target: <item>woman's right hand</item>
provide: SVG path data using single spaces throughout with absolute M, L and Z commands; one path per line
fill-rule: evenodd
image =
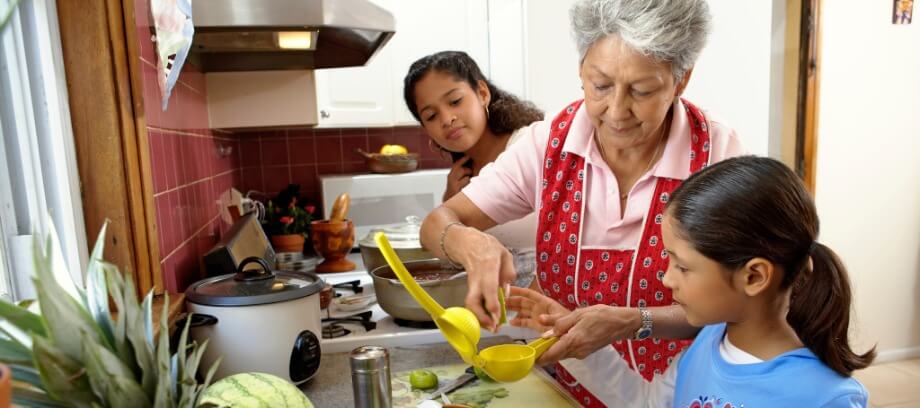
M 443 197 L 443 201 L 446 201 L 461 191 L 465 186 L 469 184 L 473 172 L 471 168 L 465 166 L 470 160 L 469 156 L 466 155 L 461 158 L 452 164 L 451 169 L 447 177 L 447 186 Z
M 513 258 L 509 250 L 493 236 L 473 228 L 458 225 L 450 228 L 445 237 L 445 248 L 451 259 L 461 264 L 467 272 L 468 290 L 464 305 L 475 314 L 483 327 L 493 331 L 497 331 L 500 315 L 500 305 L 498 299 L 498 291 L 500 287 L 509 295 L 508 288 L 516 276 L 513 263 Z

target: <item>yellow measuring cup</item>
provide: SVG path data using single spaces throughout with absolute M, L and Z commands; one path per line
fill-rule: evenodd
M 557 341 L 559 337 L 540 338 L 528 344 L 505 344 L 488 347 L 477 354 L 480 331 L 480 325 L 475 315 L 468 309 L 461 307 L 452 307 L 445 309 L 441 306 L 420 286 L 406 269 L 382 232 L 378 232 L 374 238 L 386 261 L 412 297 L 429 313 L 449 344 L 457 351 L 466 363 L 480 368 L 496 381 L 507 382 L 517 381 L 527 376 L 538 358 Z M 504 297 L 503 290 L 499 289 L 499 299 L 502 307 L 501 316 L 502 324 L 505 319 Z
M 374 238 L 385 259 L 398 278 L 413 298 L 429 313 L 449 344 L 456 350 L 467 364 L 473 364 L 473 358 L 477 352 L 477 345 L 480 338 L 480 323 L 473 312 L 463 307 L 452 307 L 445 309 L 434 300 L 415 280 L 407 270 L 392 248 L 386 237 L 382 232 L 378 232 Z

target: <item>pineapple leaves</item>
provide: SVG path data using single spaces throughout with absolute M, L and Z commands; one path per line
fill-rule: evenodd
M 140 310 L 133 314 L 133 321 L 130 325 L 128 335 L 134 350 L 137 364 L 141 367 L 142 375 L 142 386 L 149 397 L 154 398 L 156 391 L 156 386 L 157 380 L 152 341 L 152 332 L 148 338 L 146 328 L 152 325 L 151 320 L 149 316 L 152 315 L 152 291 L 147 294 Z M 161 331 L 168 340 L 168 330 Z M 168 301 L 168 295 L 165 295 L 165 301 Z M 164 311 L 168 310 L 164 306 Z
M 85 335 L 97 343 L 100 339 L 100 333 L 99 328 L 84 307 L 58 285 L 51 271 L 51 258 L 37 250 L 34 254 L 34 262 L 37 274 L 33 279 L 38 297 L 40 307 L 44 321 L 51 339 L 57 346 L 73 359 L 82 360 L 82 348 L 79 341 Z M 52 246 L 49 241 L 48 246 Z
M 169 346 L 168 307 L 164 307 L 158 323 L 161 335 L 154 339 L 153 293 L 148 293 L 140 304 L 133 280 L 122 275 L 116 266 L 102 259 L 106 227 L 103 227 L 93 250 L 86 275 L 87 290 L 77 286 L 65 266 L 62 254 L 52 246 L 58 241 L 52 227 L 49 236 L 41 238 L 36 234 L 33 244 L 33 279 L 38 297 L 37 302 L 25 301 L 15 304 L 0 300 L 0 361 L 10 366 L 14 375 L 13 402 L 22 406 L 91 408 L 100 407 L 194 407 L 199 395 L 210 383 L 220 360 L 209 368 L 203 385 L 197 382 L 196 373 L 207 344 L 188 343 L 188 323 L 183 331 L 178 354 L 171 355 Z M 117 311 L 117 317 L 113 319 L 109 301 Z
M 103 251 L 105 242 L 104 238 L 108 222 L 107 220 L 103 225 L 95 244 L 94 248 L 90 256 L 87 268 L 87 283 L 86 299 L 87 307 L 94 320 L 95 320 L 108 344 L 114 346 L 114 326 L 109 308 L 107 281 L 105 275 L 104 265 L 102 261 Z
M 154 405 L 157 408 L 170 408 L 175 407 L 175 391 L 174 393 L 175 382 L 172 380 L 171 371 L 168 338 L 168 312 L 167 308 L 163 308 L 160 320 L 161 334 L 158 340 L 158 345 L 156 349 L 156 362 L 158 373 L 158 380 Z M 168 294 L 165 300 L 168 305 Z
M 134 372 L 127 366 L 113 353 L 105 347 L 87 336 L 83 336 L 83 353 L 90 384 L 96 396 L 105 401 L 107 406 L 146 407 L 150 406 L 147 396 L 142 388 L 134 379 Z
M 42 408 L 47 408 L 68 407 L 65 405 L 52 399 L 47 394 L 27 388 L 14 386 L 14 391 L 12 397 L 12 401 L 16 406 L 20 406 Z
M 60 288 L 75 300 L 79 302 L 85 302 L 85 293 L 75 283 L 69 272 L 62 252 L 58 246 L 53 245 L 61 242 L 56 231 L 54 224 L 49 218 L 48 227 L 48 232 L 45 243 L 45 256 L 49 261 L 50 271 L 54 278 Z M 40 247 L 36 246 L 33 252 L 38 253 Z
M 72 406 L 81 407 L 88 407 L 95 398 L 84 368 L 81 362 L 70 357 L 63 351 L 53 346 L 49 340 L 33 335 L 33 343 L 34 365 L 38 370 L 45 390 L 50 396 L 59 401 L 68 401 Z
M 0 317 L 4 318 L 10 323 L 24 332 L 28 333 L 30 332 L 42 336 L 46 336 L 46 330 L 42 318 L 37 314 L 31 312 L 24 308 L 18 307 L 4 300 L 0 299 Z
M 31 351 L 19 342 L 8 338 L 4 338 L 0 337 L 0 362 L 8 364 L 32 365 L 33 357 Z
M 31 367 L 24 366 L 18 365 L 10 365 L 13 377 L 18 381 L 30 384 L 32 386 L 40 389 L 42 384 L 40 376 L 37 370 Z

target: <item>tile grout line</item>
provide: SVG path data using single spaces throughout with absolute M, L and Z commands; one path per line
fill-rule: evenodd
M 170 133 L 175 135 L 179 135 L 193 137 L 201 138 L 214 139 L 223 141 L 232 142 L 239 141 L 239 138 L 228 137 L 209 135 L 203 135 L 186 131 L 164 128 L 153 126 L 148 125 L 147 127 L 148 131 L 152 130 L 157 132 L 166 133 Z M 208 130 L 214 131 L 212 128 Z
M 285 152 L 287 156 L 288 180 L 288 185 L 292 184 L 293 180 L 293 169 L 290 146 L 289 135 L 285 129 Z
M 263 150 L 262 146 L 263 136 L 260 135 L 258 138 L 260 166 L 264 168 L 260 168 L 260 182 L 259 186 L 257 190 L 258 191 L 266 190 L 265 186 L 264 161 L 262 156 Z
M 206 228 L 213 222 L 221 216 L 218 214 L 208 221 L 196 231 L 189 237 L 183 241 L 160 261 L 161 264 L 165 262 L 169 258 L 175 254 L 180 249 L 188 243 L 198 235 L 202 231 Z
M 206 181 L 210 181 L 214 179 L 218 178 L 242 169 L 243 168 L 235 169 L 229 170 L 219 174 L 208 176 L 190 183 L 187 183 L 181 186 L 174 187 L 174 188 L 159 192 L 154 194 L 155 199 L 163 195 L 168 193 L 177 191 L 183 188 L 192 186 Z

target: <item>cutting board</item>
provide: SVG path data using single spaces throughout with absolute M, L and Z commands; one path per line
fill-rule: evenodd
M 473 407 L 486 408 L 553 407 L 580 407 L 543 369 L 533 369 L 529 375 L 520 381 L 509 383 L 488 382 L 476 379 L 448 395 L 452 402 L 459 403 L 464 399 L 478 401 Z M 414 408 L 429 394 L 425 391 L 413 390 L 409 382 L 409 371 L 395 373 L 391 381 L 394 408 Z M 439 385 L 444 385 L 460 376 L 468 366 L 461 364 L 425 368 L 434 372 L 439 377 Z

